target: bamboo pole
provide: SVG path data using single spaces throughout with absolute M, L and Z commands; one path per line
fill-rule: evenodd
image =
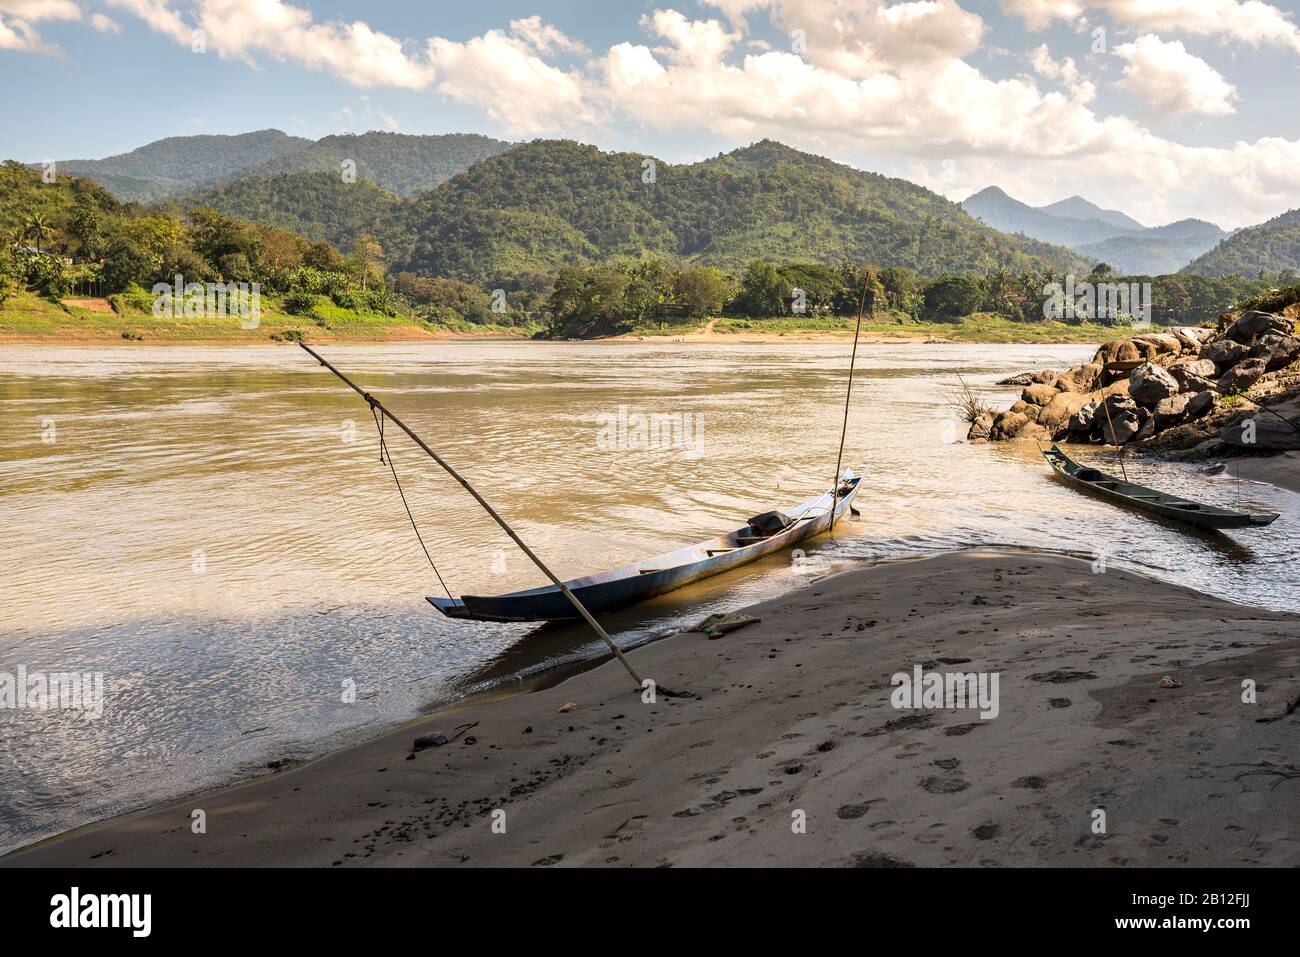
M 608 647 L 640 688 L 644 685 L 642 678 L 609 635 L 574 594 L 529 547 L 472 485 L 444 460 L 401 420 L 370 394 L 365 391 L 305 343 L 298 342 L 303 349 L 365 399 L 372 409 L 377 409 L 404 432 L 475 499 L 526 555 L 564 595 Z
M 868 277 L 864 276 L 862 290 L 856 324 L 846 393 L 845 408 L 836 466 L 831 486 L 831 513 L 828 532 L 833 534 L 836 515 L 842 458 L 846 437 L 856 356 L 865 303 Z

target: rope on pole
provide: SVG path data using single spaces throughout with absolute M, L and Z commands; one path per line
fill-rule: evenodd
M 392 421 L 473 497 L 526 555 L 560 591 L 604 642 L 640 688 L 644 685 L 643 679 L 608 634 L 576 596 L 528 546 L 477 490 L 413 431 L 377 399 L 361 388 L 304 342 L 298 342 L 304 350 L 366 400 L 372 409 L 376 409 Z
M 864 274 L 862 290 L 857 318 L 848 379 L 842 429 L 836 465 L 831 486 L 831 513 L 828 532 L 833 533 L 835 520 L 843 452 L 845 445 L 856 356 L 865 303 L 868 277 Z

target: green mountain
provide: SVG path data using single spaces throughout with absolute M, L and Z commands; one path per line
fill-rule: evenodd
M 511 149 L 515 144 L 475 134 L 416 135 L 373 131 L 368 133 L 327 136 L 299 150 L 274 157 L 249 169 L 247 175 L 267 175 L 308 170 L 340 174 L 344 161 L 353 161 L 358 179 L 363 177 L 403 197 L 435 187 L 478 162 Z
M 1126 275 L 1159 275 L 1175 273 L 1228 234 L 1214 224 L 1195 219 L 1186 219 L 1151 229 L 1121 212 L 1102 208 L 1078 196 L 1040 207 L 1031 206 L 1015 199 L 997 187 L 989 187 L 963 201 L 963 209 L 994 229 L 1066 246 L 1092 259 L 1110 264 L 1118 273 Z
M 93 178 L 123 201 L 154 202 L 216 180 L 227 179 L 275 157 L 301 149 L 312 141 L 271 129 L 236 135 L 201 135 L 172 137 L 156 141 L 126 153 L 97 160 L 68 160 L 57 162 L 58 173 Z
M 119 207 L 118 201 L 92 180 L 60 175 L 51 183 L 44 183 L 39 173 L 16 161 L 7 161 L 0 165 L 0 241 L 12 241 L 25 245 L 36 244 L 36 234 L 27 235 L 26 229 L 33 216 L 40 216 L 49 228 L 55 232 L 65 230 L 79 207 L 98 215 L 113 214 Z M 42 246 L 48 248 L 54 237 L 48 234 L 40 240 Z
M 1064 269 L 1086 270 L 1086 260 L 1070 251 L 1025 238 L 1008 236 L 976 222 L 955 204 L 913 183 L 859 170 L 767 140 L 690 166 L 674 165 L 637 154 L 607 152 L 571 141 L 538 140 L 481 162 L 432 191 L 414 197 L 373 227 L 395 269 L 472 280 L 513 277 L 622 256 L 650 255 L 737 270 L 752 259 L 833 263 L 844 259 L 883 266 L 905 266 L 927 275 L 962 271 Z
M 177 202 L 184 208 L 211 207 L 228 216 L 277 226 L 316 240 L 325 239 L 342 249 L 350 249 L 356 235 L 365 230 L 367 223 L 390 213 L 400 202 L 395 194 L 361 178 L 349 183 L 344 182 L 338 171 L 282 173 L 270 176 L 256 176 L 240 179 L 183 197 Z
M 1300 271 L 1300 208 L 1280 215 L 1262 224 L 1238 231 L 1192 262 L 1182 271 L 1193 274 L 1207 276 L 1220 276 L 1234 273 L 1249 277 L 1262 272 Z

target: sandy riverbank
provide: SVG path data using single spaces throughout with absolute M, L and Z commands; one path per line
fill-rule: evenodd
M 2 860 L 4 866 L 41 865 L 704 865 L 1300 865 L 1300 790 L 1294 748 L 1300 717 L 1300 617 L 1239 606 L 1117 570 L 1095 575 L 1086 561 L 1030 553 L 980 550 L 846 572 L 751 609 L 763 622 L 713 641 L 690 632 L 632 651 L 634 665 L 662 686 L 695 695 L 644 704 L 617 663 L 606 663 L 547 690 L 434 715 L 372 741 L 266 778 L 74 832 Z M 899 711 L 890 705 L 890 675 L 920 665 L 929 670 L 998 672 L 1000 714 L 987 721 L 971 710 Z M 408 758 L 414 737 L 479 723 L 450 744 Z M 1259 703 L 1242 704 L 1242 680 L 1255 681 Z M 191 811 L 206 812 L 207 834 L 191 833 Z M 1096 808 L 1105 811 L 1106 833 L 1092 833 Z M 495 809 L 505 811 L 505 834 L 492 831 Z M 806 813 L 806 834 L 791 831 L 796 811 Z M 1183 683 L 1172 690 L 1157 686 L 1165 674 Z

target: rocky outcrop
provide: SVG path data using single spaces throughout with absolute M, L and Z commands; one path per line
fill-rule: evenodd
M 968 439 L 1043 439 L 1123 445 L 1142 441 L 1211 416 L 1224 398 L 1243 394 L 1268 374 L 1300 362 L 1300 337 L 1296 337 L 1294 317 L 1252 310 L 1221 321 L 1222 335 L 1205 328 L 1178 327 L 1103 344 L 1090 361 L 1072 370 L 1025 373 L 1004 382 L 1024 385 L 1020 398 L 1007 412 L 983 414 L 970 428 Z

